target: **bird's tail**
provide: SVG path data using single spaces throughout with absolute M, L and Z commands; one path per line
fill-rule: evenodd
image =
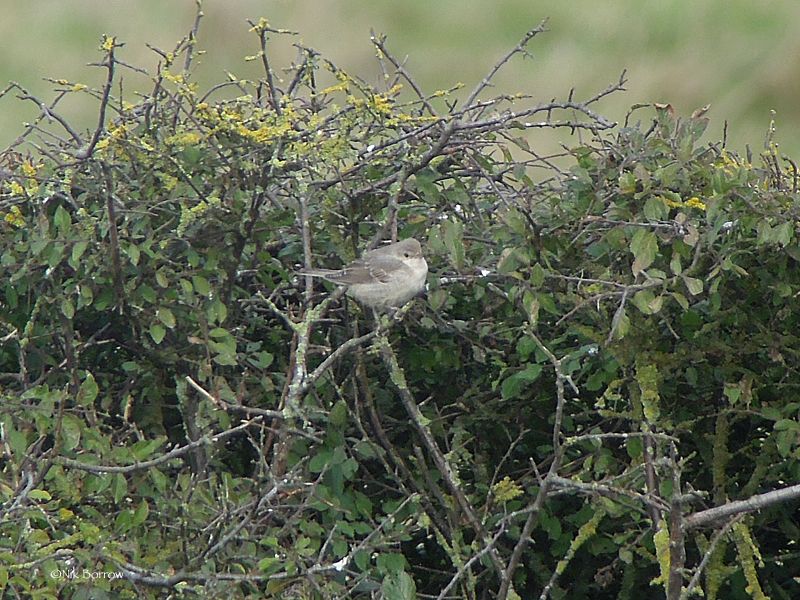
M 318 277 L 327 278 L 340 272 L 336 270 L 326 269 L 300 269 L 295 272 L 299 275 Z

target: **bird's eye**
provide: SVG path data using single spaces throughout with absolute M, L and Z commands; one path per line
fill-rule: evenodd
M 409 252 L 405 252 L 404 255 L 407 259 L 408 258 L 411 256 Z

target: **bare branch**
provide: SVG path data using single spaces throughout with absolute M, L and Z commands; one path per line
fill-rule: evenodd
M 395 69 L 409 84 L 417 95 L 424 108 L 434 117 L 436 112 L 428 101 L 426 97 L 419 86 L 402 65 L 388 50 L 385 44 L 386 39 L 385 36 L 377 36 L 373 31 L 370 38 L 372 42 L 379 51 L 392 65 Z
M 461 487 L 454 471 L 442 452 L 426 424 L 426 420 L 422 414 L 407 385 L 406 379 L 388 339 L 383 334 L 377 337 L 376 345 L 380 352 L 391 379 L 399 393 L 402 402 L 406 411 L 429 452 L 448 488 L 455 498 L 462 512 L 470 524 L 483 541 L 485 547 L 490 547 L 489 553 L 493 564 L 503 585 L 507 585 L 507 579 L 510 575 L 506 570 L 488 535 Z
M 716 521 L 737 515 L 761 510 L 777 504 L 789 502 L 800 498 L 800 484 L 799 484 L 752 496 L 745 500 L 733 501 L 720 506 L 697 512 L 685 517 L 684 524 L 687 529 L 691 529 L 707 525 Z
M 535 499 L 528 509 L 529 513 L 518 540 L 506 565 L 505 575 L 502 579 L 498 596 L 498 600 L 506 600 L 509 594 L 513 580 L 513 575 L 521 560 L 523 552 L 530 542 L 532 533 L 539 513 L 547 497 L 550 488 L 561 466 L 566 446 L 561 443 L 563 413 L 566 400 L 564 383 L 569 383 L 574 392 L 578 393 L 577 387 L 570 377 L 564 374 L 561 367 L 561 362 L 553 353 L 539 338 L 532 329 L 528 328 L 527 334 L 531 337 L 548 358 L 553 366 L 556 376 L 556 408 L 552 434 L 554 453 L 553 459 L 547 474 L 543 480 Z
M 212 445 L 252 426 L 261 421 L 261 417 L 255 417 L 236 426 L 210 437 L 206 436 L 182 446 L 176 448 L 169 452 L 154 459 L 123 466 L 115 465 L 96 465 L 60 456 L 53 457 L 53 462 L 63 466 L 97 474 L 106 473 L 130 473 L 147 469 L 158 466 L 185 455 L 198 447 Z
M 195 0 L 196 6 L 195 19 L 192 28 L 189 33 L 188 38 L 183 70 L 187 73 L 189 71 L 193 57 L 194 49 L 197 42 L 197 36 L 199 29 L 201 20 L 204 15 L 202 8 L 202 0 Z
M 720 529 L 716 531 L 708 546 L 700 563 L 696 569 L 689 583 L 680 595 L 680 600 L 687 600 L 692 594 L 694 589 L 697 585 L 703 572 L 714 552 L 719 542 L 728 532 L 733 526 L 744 518 L 744 514 L 739 514 L 731 519 L 726 523 Z
M 505 529 L 502 525 L 497 532 L 485 546 L 466 561 L 453 576 L 445 587 L 440 592 L 436 600 L 444 600 L 450 591 L 461 578 L 473 565 L 485 555 L 493 550 L 500 538 L 506 533 Z
M 111 89 L 114 77 L 115 65 L 114 51 L 118 46 L 116 42 L 112 37 L 107 39 L 109 47 L 107 51 L 106 58 L 102 64 L 107 70 L 107 77 L 102 92 L 97 126 L 88 145 L 78 150 L 75 155 L 77 159 L 87 159 L 92 155 L 101 135 L 105 128 L 105 115 L 109 102 Z
M 526 46 L 535 36 L 545 31 L 546 20 L 540 23 L 537 27 L 527 32 L 516 46 L 506 54 L 491 68 L 489 72 L 479 84 L 474 89 L 465 101 L 465 105 L 468 107 L 472 105 L 483 90 L 490 85 L 491 81 L 496 74 L 511 58 L 517 54 L 526 52 Z

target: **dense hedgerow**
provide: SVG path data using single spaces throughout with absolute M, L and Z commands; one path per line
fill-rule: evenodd
M 229 80 L 202 92 L 190 78 L 194 36 L 163 56 L 148 96 L 119 95 L 120 46 L 110 37 L 101 46 L 108 80 L 100 90 L 58 80 L 58 95 L 87 94 L 100 104 L 98 128 L 76 133 L 53 103 L 0 158 L 0 282 L 1 586 L 8 597 L 70 598 L 345 598 L 627 598 L 703 591 L 706 598 L 788 598 L 798 595 L 796 488 L 785 487 L 798 479 L 798 296 L 800 292 L 797 169 L 770 145 L 755 159 L 741 157 L 718 143 L 702 143 L 707 117 L 677 118 L 668 105 L 639 107 L 619 126 L 594 112 L 599 99 L 622 88 L 623 80 L 590 98 L 539 103 L 525 96 L 488 96 L 492 73 L 471 92 L 422 92 L 379 38 L 373 41 L 387 78 L 377 88 L 347 74 L 307 47 L 285 72 L 269 64 L 268 41 L 284 34 L 261 20 L 252 29 L 265 70 L 262 81 Z M 336 267 L 382 239 L 421 239 L 431 268 L 427 296 L 380 323 L 340 294 L 295 277 L 295 268 L 312 263 Z M 558 157 L 538 155 L 535 131 L 563 127 L 565 151 Z M 523 54 L 536 29 L 497 65 Z M 745 499 L 764 510 L 750 514 L 731 502 Z M 780 503 L 760 494 L 784 488 Z

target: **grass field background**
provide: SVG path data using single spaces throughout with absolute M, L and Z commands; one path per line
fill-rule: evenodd
M 367 80 L 377 82 L 379 73 L 369 39 L 370 29 L 387 34 L 390 49 L 398 56 L 408 56 L 407 68 L 428 92 L 462 82 L 470 90 L 502 54 L 514 45 L 525 32 L 547 17 L 549 32 L 532 42 L 532 59 L 516 60 L 497 78 L 496 92 L 527 92 L 544 101 L 565 95 L 574 87 L 578 98 L 588 95 L 616 80 L 623 69 L 628 69 L 628 91 L 608 99 L 598 108 L 610 118 L 620 120 L 630 105 L 639 102 L 670 102 L 681 115 L 711 103 L 709 138 L 719 139 L 727 119 L 729 147 L 741 152 L 746 144 L 760 150 L 774 109 L 776 113 L 777 137 L 783 151 L 800 160 L 800 103 L 800 2 L 789 0 L 757 2 L 733 0 L 623 0 L 600 3 L 587 0 L 526 0 L 403 0 L 205 0 L 199 47 L 207 52 L 200 59 L 195 78 L 203 88 L 223 79 L 225 70 L 244 78 L 260 76 L 258 62 L 246 63 L 242 57 L 257 53 L 257 38 L 248 31 L 247 18 L 267 17 L 273 26 L 299 31 L 298 41 L 316 48 L 343 68 Z M 44 100 L 52 98 L 52 85 L 42 78 L 64 78 L 98 87 L 105 73 L 86 64 L 101 58 L 97 49 L 102 33 L 114 35 L 126 45 L 118 55 L 127 62 L 153 70 L 158 58 L 145 43 L 167 50 L 191 28 L 195 8 L 193 0 L 38 0 L 34 2 L 3 2 L 3 17 L 0 21 L 0 89 L 13 79 Z M 8 94 L 0 99 L 0 147 L 6 147 L 38 109 Z M 96 105 L 85 96 L 63 104 L 62 115 L 85 129 L 94 125 Z M 275 42 L 273 62 L 286 65 L 296 54 L 288 39 Z M 124 72 L 126 91 L 150 89 L 146 79 Z

